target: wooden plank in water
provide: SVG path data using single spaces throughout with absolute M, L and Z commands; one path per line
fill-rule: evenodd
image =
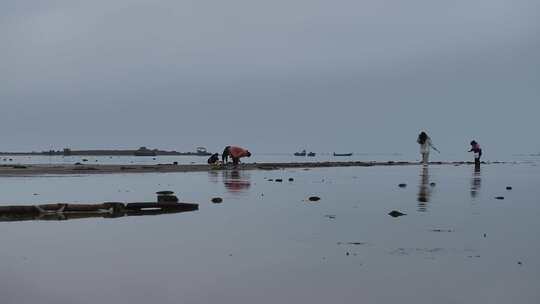
M 194 210 L 198 210 L 198 204 L 188 203 L 166 203 L 142 202 L 137 203 L 128 203 L 126 206 L 126 210 L 131 210 L 154 209 L 165 209 L 184 210 L 189 211 Z

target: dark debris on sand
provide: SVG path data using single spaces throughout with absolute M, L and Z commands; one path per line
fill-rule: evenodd
M 215 197 L 211 199 L 212 203 L 219 204 L 217 203 L 222 203 L 223 201 L 223 199 L 219 197 Z
M 396 210 L 394 210 L 390 212 L 387 214 L 393 217 L 398 217 L 406 215 L 406 214 Z
M 431 232 L 453 232 L 453 230 L 451 229 L 432 229 Z

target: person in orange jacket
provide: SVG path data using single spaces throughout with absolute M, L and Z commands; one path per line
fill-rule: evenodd
M 229 155 L 232 159 L 234 165 L 238 165 L 241 157 L 250 157 L 251 153 L 246 149 L 236 146 L 226 146 L 222 154 L 222 162 L 224 163 L 228 163 L 228 161 Z

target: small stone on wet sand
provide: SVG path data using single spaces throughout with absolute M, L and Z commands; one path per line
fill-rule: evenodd
M 223 201 L 223 199 L 219 197 L 215 197 L 211 199 L 212 203 L 218 204 L 216 203 L 222 203 Z
M 504 200 L 504 197 L 502 196 L 498 196 L 496 197 L 495 198 L 495 199 L 500 200 Z
M 403 183 L 401 183 L 397 185 L 399 186 L 397 187 L 403 188 L 407 187 L 407 184 Z
M 430 231 L 435 232 L 453 232 L 453 230 L 451 229 L 433 229 Z
M 397 217 L 407 215 L 403 213 L 396 210 L 394 210 L 390 212 L 387 214 L 393 217 Z
M 320 197 L 316 196 L 312 196 L 307 199 L 310 201 L 315 202 L 320 200 Z

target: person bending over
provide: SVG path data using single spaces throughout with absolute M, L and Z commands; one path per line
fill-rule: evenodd
M 479 144 L 474 140 L 470 142 L 471 148 L 468 152 L 474 152 L 474 159 L 475 165 L 480 165 L 480 159 L 482 155 L 482 150 Z
M 231 157 L 234 165 L 238 165 L 241 157 L 250 157 L 251 153 L 246 149 L 236 146 L 227 146 L 224 150 L 222 155 L 222 159 L 223 163 L 228 163 L 228 160 L 229 156 Z
M 417 139 L 417 142 L 420 146 L 420 151 L 422 158 L 422 162 L 425 166 L 429 163 L 429 159 L 430 149 L 434 149 L 438 152 L 440 151 L 434 147 L 432 143 L 431 139 L 426 133 L 422 131 L 419 135 Z

